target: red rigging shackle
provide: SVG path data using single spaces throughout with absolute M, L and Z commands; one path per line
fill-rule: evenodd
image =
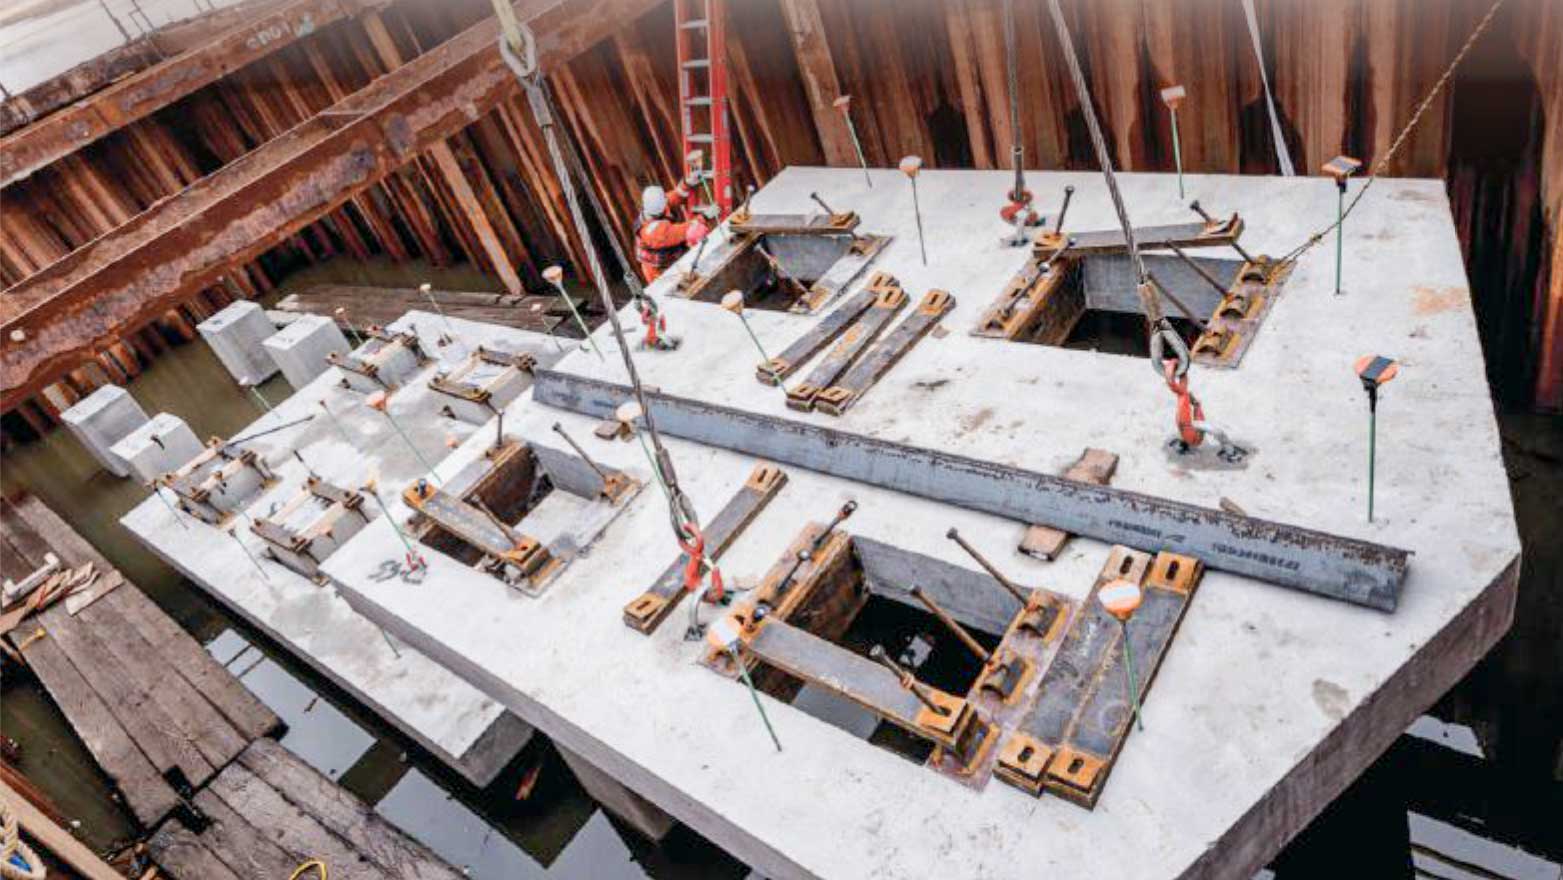
M 1177 359 L 1164 359 L 1163 370 L 1168 387 L 1178 397 L 1175 417 L 1180 439 L 1191 447 L 1200 445 L 1205 434 L 1194 426 L 1195 421 L 1204 422 L 1203 405 L 1190 393 L 1188 375 L 1178 376 L 1176 372 L 1178 363 Z

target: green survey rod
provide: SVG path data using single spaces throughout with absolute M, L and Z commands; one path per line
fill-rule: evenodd
M 1334 178 L 1338 190 L 1336 231 L 1337 247 L 1335 295 L 1340 296 L 1342 291 L 1343 241 L 1343 224 L 1345 212 L 1345 199 L 1349 177 L 1362 167 L 1361 161 L 1345 155 L 1334 157 L 1320 168 L 1326 174 Z
M 730 653 L 757 709 L 764 725 L 778 753 L 783 750 L 778 738 L 758 697 L 757 691 L 747 668 L 739 656 L 735 648 L 728 648 Z
M 1169 107 L 1171 130 L 1179 191 L 1179 200 L 1184 200 L 1185 194 L 1181 153 L 1181 146 L 1178 122 L 1178 107 L 1186 96 L 1186 88 L 1180 84 L 1161 89 L 1160 95 L 1163 101 Z
M 368 404 L 371 408 L 381 412 L 422 466 L 438 485 L 443 485 L 443 480 L 435 473 L 435 469 L 412 441 L 389 411 L 389 397 L 384 390 L 376 392 L 369 397 Z
M 1133 662 L 1128 629 L 1128 620 L 1122 620 L 1125 661 L 1126 681 L 1137 728 L 1143 732 L 1143 723 L 1138 694 L 1133 668 Z
M 563 271 L 559 266 L 549 266 L 541 273 L 545 280 L 555 287 L 558 294 L 566 305 L 582 333 L 585 341 L 600 360 L 604 360 L 604 356 L 593 340 L 590 329 L 566 291 L 562 283 Z
M 1374 515 L 1375 474 L 1376 464 L 1376 408 L 1379 388 L 1398 374 L 1398 363 L 1390 358 L 1374 355 L 1367 355 L 1358 359 L 1355 369 L 1368 396 L 1370 417 L 1369 432 L 1368 489 L 1368 522 L 1373 522 Z
M 420 560 L 421 556 L 414 549 L 410 541 L 392 515 L 387 506 L 378 494 L 377 487 L 372 484 L 367 484 L 363 486 L 375 501 L 403 544 L 407 554 L 409 564 L 413 565 L 415 560 Z

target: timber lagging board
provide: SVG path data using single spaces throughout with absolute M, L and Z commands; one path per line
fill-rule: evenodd
M 930 290 L 923 298 L 914 312 L 902 321 L 887 335 L 873 346 L 833 385 L 815 396 L 815 407 L 826 413 L 839 416 L 864 394 L 930 331 L 955 305 L 954 297 L 942 290 Z
M 840 340 L 810 373 L 803 382 L 787 392 L 786 404 L 789 408 L 804 411 L 813 409 L 817 397 L 840 377 L 879 336 L 906 303 L 907 295 L 897 286 L 880 291 L 873 303 L 860 318 L 847 329 Z
M 756 466 L 743 486 L 705 527 L 706 555 L 714 561 L 718 559 L 752 520 L 765 508 L 787 482 L 787 474 L 775 465 L 762 462 Z M 689 562 L 688 554 L 681 552 L 676 560 L 665 570 L 652 587 L 626 605 L 623 612 L 625 625 L 649 635 L 666 619 L 684 595 L 683 574 Z
M 1043 674 L 1038 701 L 1015 731 L 1002 742 L 996 772 L 1002 780 L 1038 796 L 1045 790 L 1089 809 L 1095 805 L 1134 722 L 1127 682 L 1122 641 L 1125 628 L 1103 608 L 1096 595 L 1106 584 L 1126 579 L 1142 586 L 1143 602 L 1129 619 L 1128 626 L 1136 691 L 1141 705 L 1202 575 L 1204 567 L 1192 558 L 1164 552 L 1156 556 L 1115 545 L 1092 590 L 1075 615 L 1057 655 Z

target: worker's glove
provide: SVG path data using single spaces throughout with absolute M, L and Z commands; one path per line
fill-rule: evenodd
M 686 233 L 686 244 L 691 247 L 695 246 L 710 232 L 712 227 L 706 218 L 697 214 L 688 225 Z
M 692 190 L 699 187 L 701 183 L 702 175 L 700 169 L 692 169 L 686 176 L 683 181 L 684 185 Z

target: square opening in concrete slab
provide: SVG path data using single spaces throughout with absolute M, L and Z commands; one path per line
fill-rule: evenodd
M 505 437 L 444 484 L 433 478 L 419 478 L 401 494 L 404 501 L 419 514 L 410 525 L 416 538 L 425 546 L 462 563 L 490 573 L 507 584 L 533 595 L 540 593 L 580 550 L 594 542 L 641 485 L 624 473 L 602 469 L 579 456 Z
M 691 297 L 697 301 L 718 302 L 731 290 L 743 291 L 747 307 L 761 310 L 780 311 L 810 310 L 809 290 L 851 251 L 854 240 L 851 235 L 791 235 L 780 233 L 769 233 L 752 237 L 735 248 L 720 266 L 714 269 Z

